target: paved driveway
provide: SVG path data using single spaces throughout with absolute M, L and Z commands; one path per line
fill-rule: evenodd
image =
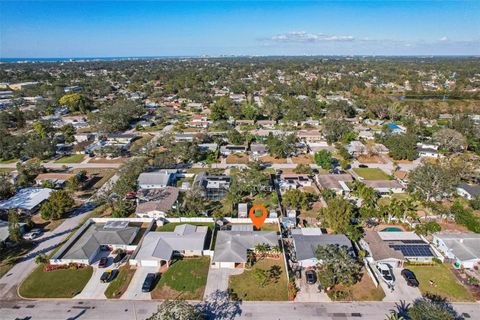
M 319 291 L 318 286 L 318 282 L 315 284 L 307 284 L 306 281 L 305 271 L 302 269 L 302 279 L 297 279 L 296 284 L 299 290 L 295 299 L 296 302 L 330 302 L 331 300 L 326 293 Z
M 401 301 L 399 300 L 411 301 L 421 297 L 420 289 L 408 286 L 405 280 L 401 275 L 401 268 L 394 268 L 393 271 L 395 279 L 395 282 L 393 290 L 387 286 L 387 285 L 381 278 L 379 275 L 380 284 L 386 295 L 383 301 Z
M 94 259 L 92 266 L 93 272 L 92 276 L 80 294 L 76 295 L 73 299 L 106 299 L 104 293 L 110 283 L 103 283 L 100 279 L 102 274 L 108 269 L 113 269 L 113 257 L 109 257 L 110 256 L 110 251 L 101 251 Z M 101 257 L 108 257 L 108 262 L 106 268 L 99 268 L 99 261 Z
M 157 267 L 145 267 L 139 266 L 136 270 L 132 279 L 129 286 L 120 299 L 135 300 L 150 300 L 151 298 L 150 293 L 146 293 L 142 292 L 142 286 L 145 279 L 148 273 L 157 273 L 160 269 Z
M 91 210 L 93 204 L 86 204 L 74 212 L 66 220 L 52 232 L 46 232 L 38 239 L 35 240 L 39 242 L 38 246 L 26 255 L 21 258 L 18 263 L 11 268 L 11 270 L 0 279 L 0 298 L 5 299 L 13 299 L 17 297 L 16 286 L 24 280 L 37 266 L 34 261 L 35 256 L 41 253 L 47 254 L 61 243 L 83 220 L 88 214 L 88 210 Z
M 229 278 L 230 275 L 237 275 L 243 273 L 244 269 L 238 269 L 220 268 L 218 269 L 214 268 L 210 268 L 208 274 L 207 282 L 204 294 L 204 299 L 208 299 L 214 293 L 219 291 L 222 292 L 226 292 L 228 288 Z

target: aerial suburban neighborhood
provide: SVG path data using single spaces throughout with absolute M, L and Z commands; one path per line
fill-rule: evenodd
M 4 1 L 0 3 L 0 280 L 0 320 L 121 320 L 292 319 L 441 320 L 480 319 L 480 19 L 480 4 L 474 1 L 364 1 L 190 1 L 55 1 Z
M 1 64 L 2 79 L 1 144 L 1 189 L 2 237 L 0 293 L 7 299 L 39 298 L 155 300 L 206 300 L 221 293 L 229 301 L 287 301 L 316 303 L 342 301 L 409 301 L 431 293 L 457 303 L 480 300 L 480 178 L 479 164 L 480 142 L 480 70 L 477 58 L 463 60 L 406 58 L 392 60 L 323 58 L 258 59 L 206 59 L 87 61 L 64 63 Z M 265 209 L 264 223 L 258 228 L 251 224 L 250 211 L 256 214 L 258 205 Z M 382 70 L 388 67 L 397 70 L 398 77 L 387 76 Z M 415 60 L 427 63 L 413 70 L 408 65 Z M 203 69 L 204 73 L 192 76 L 192 70 Z M 408 81 L 399 75 L 410 73 Z

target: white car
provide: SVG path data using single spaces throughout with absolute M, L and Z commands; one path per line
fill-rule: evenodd
M 378 263 L 376 266 L 376 267 L 384 282 L 386 282 L 388 285 L 393 286 L 395 279 L 392 271 L 390 265 L 383 263 Z
M 33 229 L 28 233 L 27 233 L 22 237 L 27 240 L 32 240 L 37 238 L 41 236 L 42 232 L 42 231 L 37 229 Z

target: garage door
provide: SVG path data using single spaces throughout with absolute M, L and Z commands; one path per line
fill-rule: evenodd
M 235 263 L 231 262 L 221 262 L 220 265 L 221 268 L 229 268 L 234 269 L 235 267 Z
M 148 267 L 157 267 L 159 266 L 159 262 L 155 260 L 142 260 L 141 262 L 141 266 Z

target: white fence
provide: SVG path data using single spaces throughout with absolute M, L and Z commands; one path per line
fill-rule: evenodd
M 226 217 L 222 219 L 217 219 L 209 217 L 181 217 L 177 218 L 169 217 L 158 219 L 157 223 L 161 224 L 164 223 L 186 223 L 190 222 L 195 223 L 215 223 L 216 220 L 222 220 L 229 223 L 236 224 L 247 224 L 252 223 L 251 218 L 234 218 Z M 274 223 L 278 224 L 279 222 L 278 218 L 266 218 L 264 223 Z
M 380 284 L 378 279 L 375 273 L 372 269 L 367 259 L 365 258 L 364 257 L 363 261 L 366 269 L 369 275 L 373 281 L 376 287 Z

